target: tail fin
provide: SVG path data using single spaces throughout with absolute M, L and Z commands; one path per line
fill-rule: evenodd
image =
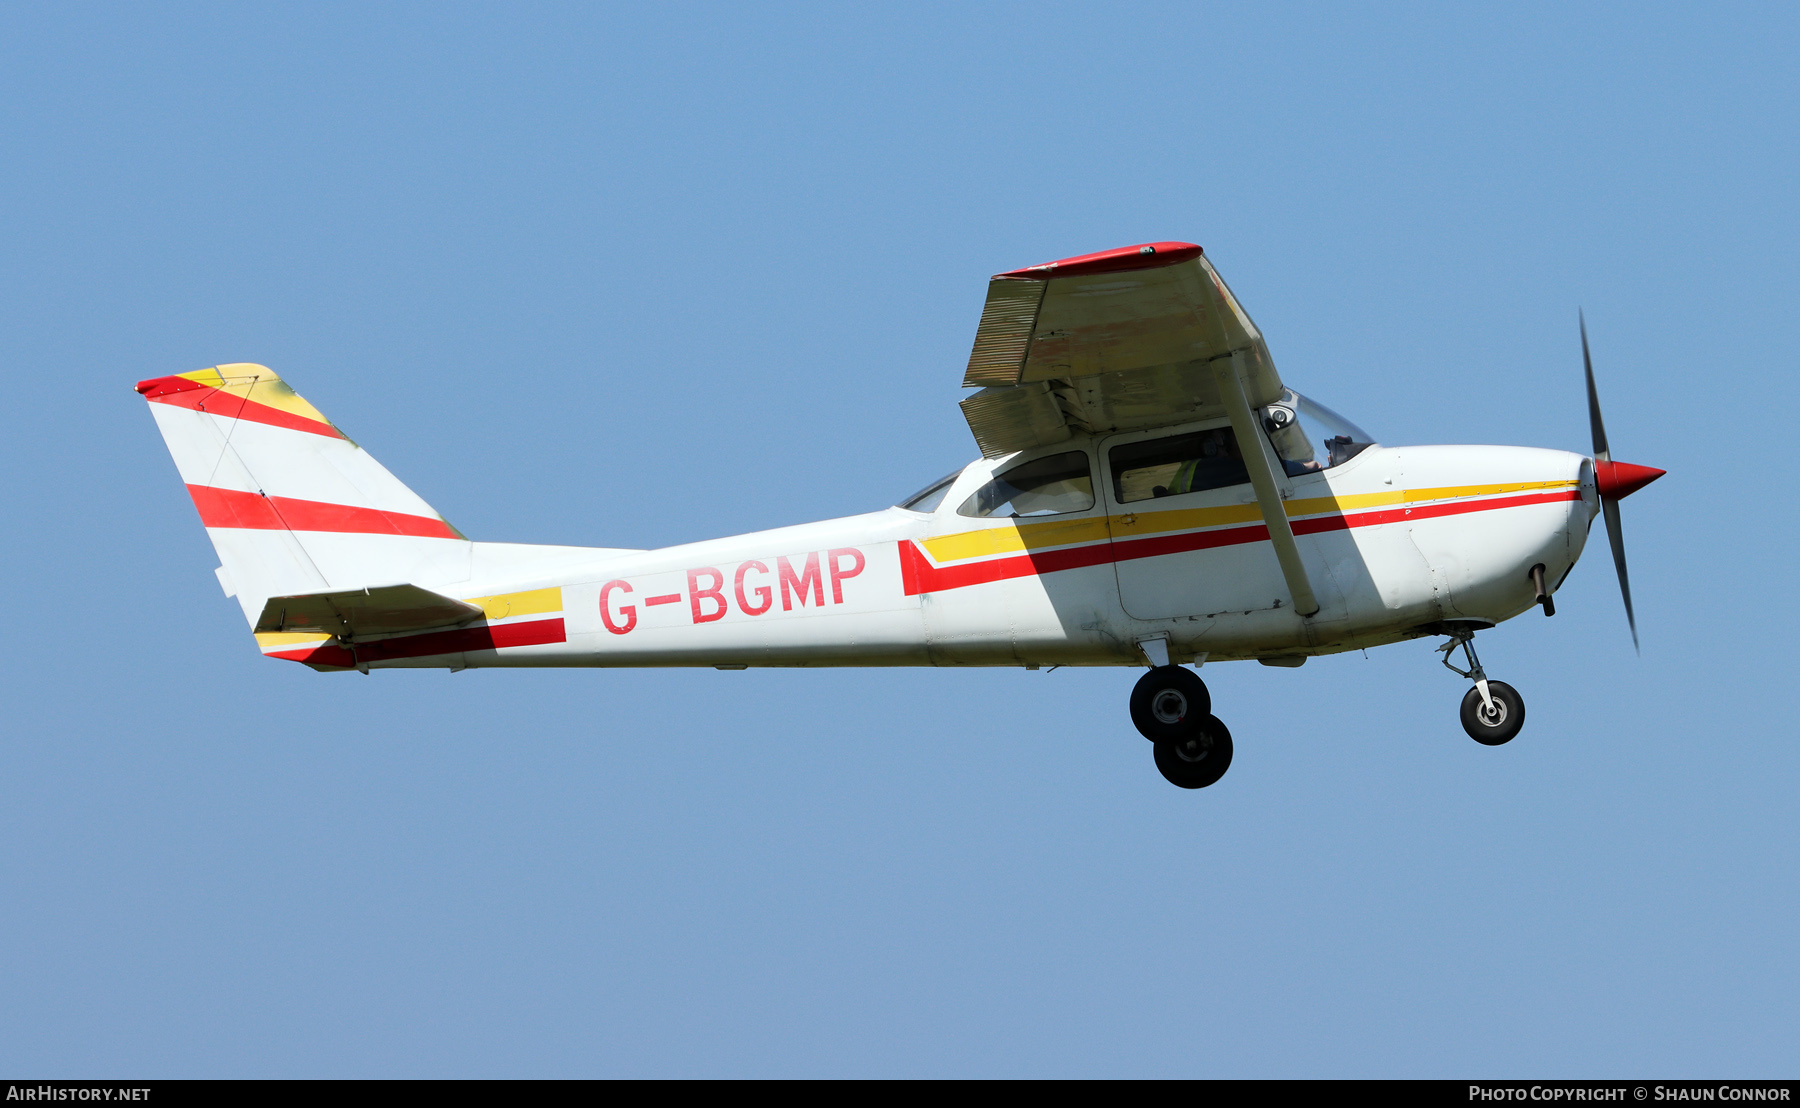
M 269 596 L 405 583 L 429 587 L 468 579 L 472 543 L 267 368 L 252 364 L 230 364 L 138 383 L 220 558 L 219 578 L 228 596 L 235 595 L 253 628 Z

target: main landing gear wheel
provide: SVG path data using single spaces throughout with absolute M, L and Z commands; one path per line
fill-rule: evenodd
M 1489 680 L 1487 686 L 1492 703 L 1485 705 L 1479 689 L 1472 688 L 1466 693 L 1461 705 L 1461 722 L 1468 734 L 1479 743 L 1490 746 L 1505 744 L 1517 735 L 1524 721 L 1525 710 L 1522 698 L 1512 687 L 1504 682 Z
M 1154 742 L 1183 739 L 1193 736 L 1198 723 L 1209 716 L 1211 705 L 1210 695 L 1203 681 L 1193 672 L 1179 665 L 1153 667 L 1137 683 L 1130 697 L 1131 718 L 1142 735 Z
M 1231 765 L 1233 746 L 1229 731 L 1217 717 L 1207 714 L 1194 732 L 1182 738 L 1157 741 L 1154 745 L 1154 757 L 1158 769 L 1169 782 L 1181 788 L 1196 789 L 1207 787 L 1220 779 Z

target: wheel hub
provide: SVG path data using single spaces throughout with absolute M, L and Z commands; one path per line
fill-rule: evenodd
M 1175 752 L 1182 761 L 1192 763 L 1204 760 L 1211 751 L 1211 742 L 1199 736 L 1194 736 L 1179 742 L 1174 745 Z
M 1176 724 L 1182 722 L 1188 715 L 1189 707 L 1187 698 L 1179 690 L 1167 689 L 1156 694 L 1152 701 L 1152 712 L 1157 720 L 1165 724 Z

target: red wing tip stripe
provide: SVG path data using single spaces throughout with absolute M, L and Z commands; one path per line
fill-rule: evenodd
M 997 278 L 1016 278 L 1043 280 L 1060 277 L 1081 276 L 1155 268 L 1173 265 L 1201 255 L 1204 251 L 1196 244 L 1168 241 L 1134 245 L 1055 261 L 996 274 Z
M 538 645 L 559 644 L 566 641 L 564 619 L 559 618 L 498 625 L 484 625 L 356 644 L 354 655 L 349 648 L 335 642 L 267 653 L 268 657 L 341 668 L 381 661 Z
M 415 537 L 461 539 L 465 538 L 443 519 L 373 509 L 290 498 L 265 496 L 250 492 L 195 485 L 186 486 L 206 527 L 393 535 Z
M 915 541 L 905 540 L 899 547 L 904 595 L 910 596 L 1084 567 L 1269 540 L 1266 525 L 1258 524 L 1120 540 L 1095 545 L 1036 552 L 940 568 L 934 567 Z M 1580 500 L 1578 489 L 1483 500 L 1466 501 L 1334 515 L 1294 521 L 1291 525 L 1297 536 L 1504 508 Z

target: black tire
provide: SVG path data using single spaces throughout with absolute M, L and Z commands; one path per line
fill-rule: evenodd
M 1218 781 L 1229 768 L 1234 753 L 1230 732 L 1218 718 L 1209 714 L 1203 718 L 1196 733 L 1181 739 L 1159 741 L 1154 744 L 1155 763 L 1165 779 L 1181 788 L 1192 789 L 1204 788 Z
M 1499 681 L 1488 681 L 1488 687 L 1495 709 L 1491 716 L 1487 713 L 1479 691 L 1472 687 L 1463 698 L 1460 713 L 1462 724 L 1468 734 L 1477 742 L 1490 747 L 1506 744 L 1519 733 L 1525 718 L 1525 707 L 1521 697 L 1511 686 Z
M 1210 695 L 1204 683 L 1195 673 L 1181 666 L 1170 665 L 1152 668 L 1136 684 L 1130 698 L 1130 712 L 1134 724 L 1146 738 L 1154 742 L 1189 737 L 1211 711 Z

